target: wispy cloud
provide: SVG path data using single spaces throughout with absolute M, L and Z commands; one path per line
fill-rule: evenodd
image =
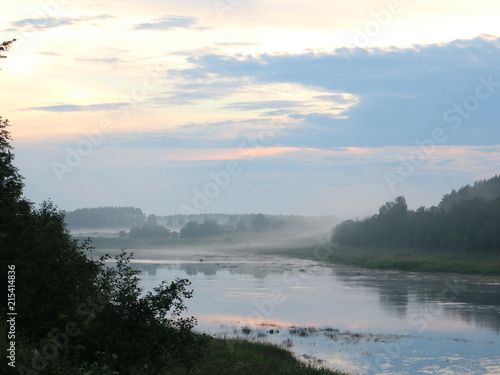
M 399 48 L 374 48 L 368 49 L 354 48 L 349 51 L 349 59 L 339 52 L 288 54 L 264 54 L 256 56 L 230 56 L 222 54 L 208 54 L 189 58 L 190 67 L 176 73 L 187 80 L 208 77 L 212 80 L 234 80 L 246 83 L 245 90 L 261 97 L 259 87 L 278 85 L 283 88 L 287 84 L 308 89 L 307 100 L 304 90 L 275 90 L 265 95 L 272 104 L 277 98 L 308 103 L 309 107 L 297 106 L 292 116 L 308 125 L 308 129 L 329 129 L 328 141 L 335 145 L 378 146 L 401 144 L 413 144 L 415 140 L 428 137 L 437 126 L 447 129 L 448 141 L 457 144 L 490 144 L 495 141 L 488 135 L 498 130 L 498 111 L 494 103 L 500 93 L 498 69 L 500 62 L 500 38 L 487 35 L 483 35 L 474 39 Z M 464 101 L 475 94 L 477 87 L 485 79 L 493 82 L 487 86 L 493 91 L 490 100 L 480 102 L 477 112 L 465 114 L 464 125 L 459 131 L 453 131 L 443 117 L 445 112 L 456 105 L 464 105 Z M 262 101 L 253 104 L 249 101 L 230 98 L 230 103 L 224 103 L 223 109 L 251 110 L 256 108 Z M 325 137 L 315 132 L 313 141 L 321 143 Z M 301 97 L 296 98 L 288 94 L 295 92 L 301 93 Z M 303 134 L 303 140 L 312 139 L 311 134 Z
M 53 28 L 63 26 L 72 25 L 78 22 L 78 19 L 68 17 L 60 18 L 44 17 L 46 18 L 28 18 L 17 21 L 11 22 L 10 25 L 14 28 L 26 29 L 24 31 L 31 31 L 45 29 Z
M 250 158 L 270 162 L 268 169 L 278 173 L 286 163 L 288 169 L 296 171 L 306 166 L 314 166 L 318 172 L 329 174 L 336 168 L 371 168 L 382 171 L 398 169 L 400 160 L 416 150 L 416 146 L 402 146 L 398 145 L 378 147 L 336 147 L 326 148 L 283 145 L 282 138 L 278 136 L 279 142 L 266 146 L 252 146 L 249 142 L 241 143 L 243 138 L 224 139 L 216 138 L 211 139 L 198 135 L 199 127 L 198 131 L 190 135 L 192 129 L 183 129 L 182 136 L 177 132 L 146 132 L 116 133 L 103 147 L 113 160 L 113 165 L 127 165 L 131 163 L 150 166 L 165 162 L 188 162 L 194 167 L 209 161 L 244 160 Z M 498 172 L 498 166 L 500 162 L 500 145 L 488 146 L 470 146 L 436 145 L 432 153 L 427 154 L 418 170 L 425 173 L 438 174 L 452 171 L 470 174 L 476 178 L 485 178 Z M 212 133 L 225 124 L 214 124 L 206 131 Z M 64 143 L 57 146 L 64 147 Z
M 48 51 L 40 51 L 35 53 L 38 53 L 36 54 L 48 56 L 59 57 L 64 56 L 61 54 L 56 52 Z
M 66 26 L 72 26 L 78 24 L 114 18 L 114 16 L 107 14 L 101 14 L 103 15 L 93 16 L 69 17 L 49 17 L 27 18 L 11 22 L 8 24 L 12 27 L 3 31 L 18 31 L 33 32 L 48 29 Z
M 268 101 L 244 102 L 232 103 L 227 105 L 222 108 L 225 109 L 234 109 L 242 111 L 251 111 L 261 109 L 278 109 L 294 107 L 302 107 L 308 104 L 298 101 L 282 100 L 270 100 Z
M 122 59 L 117 57 L 109 57 L 107 58 L 77 58 L 76 61 L 81 62 L 97 64 L 107 64 L 114 65 L 125 62 L 126 61 Z
M 170 15 L 159 19 L 155 19 L 149 22 L 142 23 L 134 25 L 133 30 L 160 30 L 167 31 L 179 28 L 199 30 L 205 30 L 206 28 L 198 25 L 198 21 L 197 18 L 189 16 L 184 16 Z
M 92 111 L 96 111 L 115 110 L 127 105 L 123 103 L 100 103 L 98 104 L 84 105 L 64 104 L 48 106 L 32 107 L 21 109 L 24 111 L 36 111 L 59 112 L 75 112 Z

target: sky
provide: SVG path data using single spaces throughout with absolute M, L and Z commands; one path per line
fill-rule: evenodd
M 361 218 L 375 213 L 382 204 L 404 194 L 410 208 L 437 205 L 444 193 L 498 174 L 500 162 L 500 22 L 500 3 L 496 0 L 473 2 L 466 0 L 362 0 L 338 1 L 186 0 L 182 1 L 136 0 L 83 1 L 79 0 L 18 1 L 0 14 L 0 39 L 17 39 L 7 58 L 0 61 L 1 92 L 0 115 L 10 120 L 17 165 L 25 179 L 25 196 L 37 204 L 49 198 L 62 210 L 104 206 L 135 206 L 148 214 L 227 213 L 253 213 L 315 215 L 335 215 L 341 218 Z

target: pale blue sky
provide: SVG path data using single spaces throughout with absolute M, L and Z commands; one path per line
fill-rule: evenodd
M 480 8 L 467 1 L 354 1 L 346 3 L 283 1 L 219 1 L 111 1 L 101 4 L 76 0 L 42 2 L 24 1 L 1 15 L 3 39 L 19 38 L 8 59 L 1 61 L 4 87 L 0 114 L 11 119 L 17 163 L 26 179 L 26 196 L 36 202 L 50 198 L 63 209 L 110 205 L 139 207 L 148 213 L 211 212 L 244 213 L 254 212 L 361 217 L 375 212 L 386 201 L 403 194 L 412 208 L 437 204 L 444 192 L 498 173 L 500 158 L 499 124 L 500 74 L 500 6 L 494 1 L 484 1 Z

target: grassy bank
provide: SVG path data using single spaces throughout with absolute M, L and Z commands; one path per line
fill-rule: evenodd
M 395 249 L 340 247 L 327 249 L 310 248 L 273 250 L 272 254 L 308 259 L 375 269 L 387 269 L 418 272 L 434 272 L 487 275 L 500 275 L 500 256 L 493 254 L 472 254 L 464 252 L 453 252 L 414 250 L 405 249 L 401 250 Z
M 346 374 L 315 366 L 305 364 L 296 359 L 291 352 L 274 345 L 250 342 L 240 339 L 227 339 L 219 338 L 211 341 L 210 346 L 210 354 L 206 357 L 189 372 L 185 369 L 173 369 L 162 375 L 182 375 L 193 374 L 216 375 L 265 375 L 269 374 L 280 375 L 290 374 L 297 375 L 348 375 Z

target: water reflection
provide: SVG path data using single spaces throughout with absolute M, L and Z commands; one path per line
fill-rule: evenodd
M 272 273 L 282 273 L 290 269 L 290 264 L 286 262 L 280 264 L 276 261 L 214 261 L 207 261 L 200 260 L 196 261 L 177 261 L 161 263 L 155 263 L 133 262 L 134 268 L 143 271 L 149 275 L 151 271 L 156 273 L 156 269 L 161 268 L 173 271 L 180 270 L 184 272 L 188 275 L 195 276 L 199 274 L 207 276 L 212 276 L 216 275 L 218 271 L 226 270 L 233 275 L 249 275 L 257 279 L 263 278 Z
M 208 263 L 203 264 L 203 263 L 198 264 L 194 263 L 188 263 L 190 264 L 183 263 L 185 264 L 181 264 L 179 268 L 185 271 L 187 275 L 191 276 L 196 275 L 200 273 L 207 276 L 211 276 L 216 275 L 217 272 L 219 268 L 218 268 L 216 264 L 210 263 L 206 264 Z
M 142 274 L 150 276 L 156 276 L 157 274 L 157 270 L 158 266 L 154 264 L 142 264 L 142 265 L 140 268 Z
M 311 261 L 251 256 L 233 257 L 229 255 L 205 257 L 159 263 L 134 263 L 132 267 L 141 270 L 143 286 L 149 290 L 165 280 L 170 281 L 178 277 L 191 279 L 195 297 L 188 301 L 189 312 L 198 318 L 200 329 L 206 332 L 224 334 L 240 332 L 243 326 L 250 326 L 255 337 L 264 337 L 277 343 L 293 341 L 292 349 L 301 354 L 307 353 L 323 359 L 328 363 L 351 372 L 366 372 L 388 345 L 394 343 L 400 352 L 383 368 L 371 373 L 395 374 L 410 373 L 451 373 L 470 374 L 469 368 L 475 367 L 484 373 L 500 367 L 498 335 L 500 331 L 500 278 L 406 273 L 370 270 L 321 264 Z M 289 326 L 324 327 L 313 334 L 290 336 Z M 279 335 L 267 333 L 273 328 L 279 327 Z M 333 334 L 325 327 L 333 327 L 338 333 Z
M 500 285 L 498 277 L 481 277 L 412 273 L 408 274 L 400 272 L 364 270 L 353 271 L 353 269 L 344 267 L 335 267 L 335 276 L 342 284 L 372 289 L 378 292 L 381 304 L 389 313 L 400 318 L 406 317 L 408 312 L 408 304 L 412 302 L 422 306 L 437 305 L 442 309 L 442 313 L 448 317 L 455 320 L 459 319 L 468 324 L 484 330 L 494 331 L 500 334 Z
M 386 310 L 390 313 L 393 314 L 399 318 L 403 318 L 406 316 L 408 309 L 408 288 L 400 284 L 392 289 L 380 289 L 379 294 L 380 302 L 384 308 Z
M 322 301 L 322 293 L 351 294 L 367 299 L 368 303 L 365 308 L 375 312 L 371 296 L 378 296 L 378 305 L 387 316 L 402 320 L 408 320 L 411 314 L 430 312 L 435 315 L 481 329 L 500 333 L 500 278 L 428 274 L 370 270 L 339 266 L 321 266 L 314 262 L 274 259 L 276 258 L 251 260 L 246 259 L 230 261 L 226 258 L 205 260 L 174 262 L 160 264 L 142 263 L 135 263 L 134 267 L 153 280 L 163 277 L 207 278 L 217 281 L 219 277 L 232 278 L 239 276 L 247 276 L 247 282 L 244 288 L 236 291 L 230 289 L 242 284 L 242 279 L 235 279 L 226 286 L 217 285 L 225 290 L 224 297 L 250 298 L 255 290 L 272 287 L 287 290 L 289 300 L 301 299 L 313 304 L 317 301 Z M 343 308 L 334 307 L 338 314 L 357 315 L 349 310 L 356 308 L 355 304 L 347 307 L 344 302 Z M 251 286 L 247 286 L 249 281 L 253 282 Z M 255 294 L 253 300 L 259 300 Z M 267 277 L 273 279 L 266 282 Z M 156 280 L 158 285 L 162 280 Z

